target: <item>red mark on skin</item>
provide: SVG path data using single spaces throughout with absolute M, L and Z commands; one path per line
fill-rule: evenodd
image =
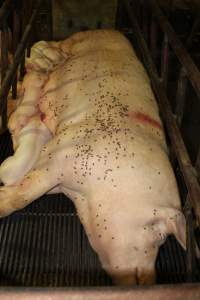
M 40 118 L 42 122 L 45 120 L 46 116 L 46 114 L 44 113 L 40 113 Z
M 152 118 L 148 115 L 141 112 L 129 112 L 128 116 L 132 119 L 135 119 L 142 123 L 145 123 L 150 125 L 159 129 L 162 129 L 162 127 L 161 123 L 160 123 Z

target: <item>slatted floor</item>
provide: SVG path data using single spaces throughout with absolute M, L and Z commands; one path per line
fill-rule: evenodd
M 44 196 L 30 205 L 25 209 L 0 220 L 0 285 L 15 286 L 93 286 L 111 285 L 110 279 L 101 268 L 98 258 L 91 248 L 83 229 L 77 217 L 72 202 L 63 195 L 54 195 Z M 176 283 L 185 281 L 186 264 L 185 263 L 185 253 L 177 243 L 173 237 L 169 237 L 166 243 L 160 250 L 156 265 L 158 283 Z M 0 146 L 1 162 L 6 157 L 12 153 L 11 141 L 7 132 L 0 139 Z

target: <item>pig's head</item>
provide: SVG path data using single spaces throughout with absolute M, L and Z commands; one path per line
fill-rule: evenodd
M 163 208 L 156 216 L 135 230 L 132 231 L 133 235 L 132 242 L 131 239 L 128 248 L 124 246 L 126 243 L 120 243 L 113 247 L 112 255 L 107 262 L 107 266 L 105 268 L 112 278 L 114 283 L 119 285 L 148 284 L 153 284 L 155 281 L 155 263 L 159 248 L 165 241 L 168 235 L 174 235 L 183 248 L 186 249 L 186 225 L 184 216 L 179 209 Z
M 169 235 L 174 235 L 177 240 L 184 249 L 186 249 L 186 225 L 185 218 L 181 211 L 176 209 L 170 208 L 159 210 L 158 211 L 154 218 L 150 219 L 140 231 L 137 241 L 138 251 L 135 251 L 135 265 L 136 263 L 134 278 L 134 282 L 138 284 L 153 284 L 155 281 L 155 264 L 159 249 Z

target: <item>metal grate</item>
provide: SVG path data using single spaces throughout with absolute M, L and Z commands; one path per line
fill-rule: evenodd
M 89 244 L 83 228 L 78 219 L 72 202 L 63 195 L 60 194 L 56 195 L 45 195 L 24 209 L 10 216 L 0 220 L 0 286 L 50 286 L 54 287 L 59 286 L 98 286 L 111 285 L 110 279 L 101 268 L 99 260 Z M 185 254 L 173 237 L 169 237 L 165 245 L 161 247 L 158 259 L 156 264 L 157 272 L 157 283 L 173 283 L 184 282 L 186 269 L 185 258 Z M 12 145 L 9 134 L 6 132 L 0 137 L 1 161 L 12 153 Z M 199 280 L 198 275 L 196 280 Z

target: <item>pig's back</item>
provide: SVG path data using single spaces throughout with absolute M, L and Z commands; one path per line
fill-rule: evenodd
M 70 49 L 71 55 L 66 61 L 50 74 L 50 77 L 44 89 L 44 94 L 43 101 L 40 102 L 40 109 L 47 114 L 54 115 L 54 128 L 57 128 L 57 133 L 69 126 L 81 122 L 91 123 L 88 126 L 98 129 L 99 123 L 113 131 L 121 129 L 140 127 L 144 128 L 164 145 L 165 144 L 161 121 L 159 117 L 157 105 L 152 92 L 147 74 L 142 65 L 137 58 L 129 42 L 117 31 L 89 31 L 76 34 L 72 37 L 73 43 L 64 50 L 66 51 Z M 68 40 L 62 44 L 63 49 L 68 43 Z

